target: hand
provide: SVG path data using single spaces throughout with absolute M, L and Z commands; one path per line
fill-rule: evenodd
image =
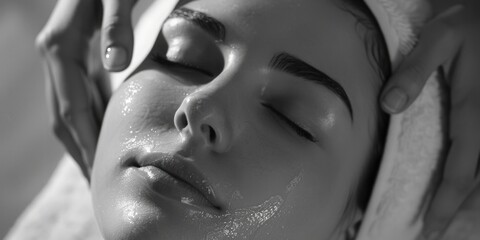
M 46 80 L 48 104 L 53 120 L 54 131 L 56 135 L 79 165 L 84 175 L 89 179 L 95 151 L 100 125 L 104 110 L 104 105 L 97 87 L 89 76 L 89 64 L 93 62 L 88 58 L 89 44 L 100 22 L 99 13 L 102 4 L 96 0 L 59 0 L 49 20 L 46 25 L 37 37 L 36 44 L 43 57 Z
M 442 240 L 473 240 L 477 239 L 480 235 L 480 183 L 476 187 L 476 188 L 462 204 L 449 226 L 446 230 L 441 239 Z
M 95 152 L 95 148 L 106 103 L 110 95 L 110 84 L 102 67 L 95 65 L 100 59 L 86 55 L 94 49 L 98 52 L 95 46 L 100 49 L 103 65 L 109 71 L 121 71 L 128 67 L 131 60 L 133 44 L 133 33 L 131 23 L 131 12 L 137 0 L 70 0 L 59 0 L 48 22 L 37 38 L 36 44 L 43 56 L 46 74 L 48 103 L 53 120 L 54 132 L 80 166 L 85 176 L 89 178 Z M 101 41 L 92 41 L 95 32 L 101 27 Z M 192 0 L 180 0 L 178 4 L 184 4 Z M 93 47 L 89 47 L 89 42 L 93 42 Z M 92 65 L 94 74 L 98 77 L 92 76 Z M 99 83 L 104 89 L 98 87 Z
M 444 11 L 427 24 L 422 31 L 418 44 L 409 56 L 405 59 L 385 86 L 380 99 L 383 109 L 389 113 L 398 113 L 404 110 L 416 99 L 430 74 L 439 67 L 443 72 L 449 84 L 451 106 L 449 124 L 450 147 L 440 184 L 436 191 L 425 218 L 424 234 L 431 237 L 426 239 L 441 239 L 442 234 L 457 212 L 462 212 L 461 204 L 477 185 L 480 174 L 480 46 L 480 0 L 469 0 L 460 5 L 453 6 Z

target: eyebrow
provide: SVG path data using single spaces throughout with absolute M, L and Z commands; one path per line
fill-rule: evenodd
M 177 9 L 172 12 L 167 19 L 180 18 L 184 19 L 191 22 L 195 24 L 212 36 L 215 40 L 219 42 L 224 42 L 226 33 L 225 26 L 221 22 L 209 16 L 204 13 L 200 12 L 190 9 L 182 7 L 182 8 Z
M 325 87 L 332 92 L 341 99 L 348 109 L 350 114 L 351 119 L 353 120 L 353 110 L 350 101 L 346 92 L 342 86 L 336 81 L 323 72 L 315 68 L 302 60 L 287 53 L 282 52 L 273 56 L 269 64 L 269 68 L 285 72 L 290 74 L 304 79 L 315 83 Z

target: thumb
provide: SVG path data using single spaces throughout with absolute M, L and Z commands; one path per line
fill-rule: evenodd
M 461 42 L 461 36 L 457 31 L 453 19 L 458 12 L 462 10 L 463 6 L 459 5 L 455 5 L 444 12 L 427 24 L 420 35 L 419 41 L 412 51 L 402 62 L 399 67 L 393 74 L 384 87 L 380 98 L 383 110 L 392 114 L 401 112 L 411 105 L 418 96 L 423 88 L 428 78 L 433 71 L 453 57 L 458 50 Z
M 137 0 L 103 0 L 103 13 L 101 41 L 101 47 L 104 53 L 103 62 L 105 68 L 110 71 L 120 71 L 126 68 L 130 63 L 133 47 L 133 32 L 131 20 L 131 16 L 132 10 Z

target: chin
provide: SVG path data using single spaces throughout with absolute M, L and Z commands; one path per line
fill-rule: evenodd
M 120 179 L 99 183 L 102 179 L 98 178 L 92 181 L 92 191 L 95 214 L 99 228 L 105 240 L 147 240 L 170 239 L 174 240 L 181 239 L 198 239 L 199 233 L 195 231 L 195 226 L 188 221 L 188 209 L 181 204 L 170 199 L 163 198 L 151 192 L 151 189 L 140 182 L 127 178 Z M 101 186 L 109 186 L 106 188 Z
M 196 235 L 184 226 L 188 225 L 177 219 L 168 212 L 156 205 L 147 201 L 135 200 L 130 200 L 125 200 L 117 201 L 113 204 L 105 209 L 95 209 L 98 223 L 103 236 L 107 240 L 135 240 L 139 239 L 144 240 L 157 239 L 196 239 L 186 237 Z

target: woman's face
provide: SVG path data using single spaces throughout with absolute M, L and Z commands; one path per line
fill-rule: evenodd
M 327 239 L 336 234 L 350 196 L 357 185 L 362 168 L 367 162 L 376 125 L 376 98 L 380 80 L 365 48 L 362 30 L 357 23 L 357 19 L 337 2 L 329 0 L 197 0 L 184 5 L 167 19 L 151 53 L 131 77 L 125 81 L 112 97 L 105 116 L 93 169 L 92 190 L 96 215 L 101 229 L 106 239 Z

